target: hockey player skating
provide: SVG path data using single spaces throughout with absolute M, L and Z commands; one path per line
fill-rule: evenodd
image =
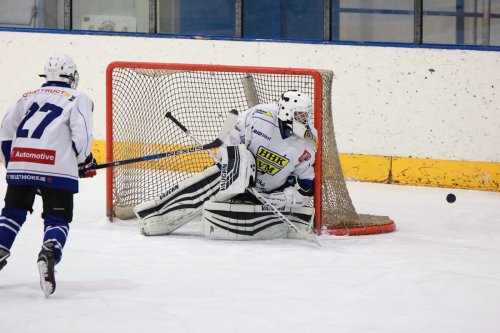
M 78 177 L 94 177 L 96 170 L 88 171 L 84 170 L 96 164 L 91 152 L 93 120 L 92 122 L 93 102 L 86 94 L 75 90 L 78 83 L 78 74 L 76 66 L 72 59 L 63 54 L 55 54 L 48 58 L 42 75 L 47 81 L 42 87 L 25 93 L 7 109 L 2 121 L 0 131 L 1 157 L 7 169 L 7 188 L 4 207 L 0 217 L 0 270 L 6 265 L 13 243 L 27 216 L 27 211 L 31 213 L 36 194 L 42 196 L 43 206 L 44 233 L 42 247 L 37 259 L 41 288 L 47 298 L 55 291 L 56 285 L 54 274 L 54 267 L 61 259 L 73 214 L 73 195 L 78 192 Z
M 149 235 L 169 234 L 203 212 L 203 232 L 206 237 L 221 239 L 263 239 L 287 236 L 287 227 L 279 219 L 273 218 L 273 214 L 267 210 L 246 190 L 249 185 L 253 186 L 272 204 L 295 222 L 309 227 L 314 217 L 314 208 L 306 207 L 313 194 L 316 131 L 311 124 L 313 110 L 311 102 L 308 96 L 298 91 L 293 90 L 283 93 L 277 103 L 256 105 L 241 114 L 235 127 L 226 140 L 226 146 L 219 149 L 220 164 L 208 168 L 199 174 L 178 184 L 157 199 L 137 205 L 134 210 L 139 220 L 142 233 Z

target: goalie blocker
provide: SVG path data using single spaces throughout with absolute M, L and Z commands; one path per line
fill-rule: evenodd
M 230 240 L 263 240 L 279 238 L 298 238 L 297 233 L 292 230 L 285 224 L 271 211 L 262 205 L 216 202 L 212 201 L 208 201 L 203 204 L 203 235 L 207 238 L 211 239 Z M 310 207 L 287 207 L 280 210 L 297 228 L 309 233 L 314 231 L 314 208 Z

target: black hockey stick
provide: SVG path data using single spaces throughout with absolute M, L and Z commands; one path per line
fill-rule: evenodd
M 134 158 L 100 164 L 85 170 L 93 170 L 124 165 L 134 163 L 169 157 L 176 156 L 187 153 L 191 153 L 206 150 L 211 154 L 210 149 L 217 148 L 223 144 L 223 140 L 235 124 L 238 114 L 236 110 L 231 110 L 228 114 L 227 118 L 217 138 L 213 141 L 205 145 L 201 144 L 198 146 L 192 147 L 156 154 Z M 189 131 L 176 119 L 169 112 L 165 115 L 174 122 L 183 131 L 191 135 Z
M 161 153 L 145 156 L 106 163 L 100 164 L 88 169 L 91 170 L 99 169 L 118 166 L 157 159 L 168 157 L 176 156 L 187 153 L 191 153 L 220 147 L 223 142 L 218 138 L 212 142 L 201 146 L 197 146 Z
M 321 247 L 321 245 L 314 233 L 309 233 L 297 228 L 294 224 L 275 207 L 264 197 L 254 188 L 248 186 L 247 190 L 255 196 L 265 207 L 271 211 L 290 229 L 294 232 L 302 239 L 313 243 Z M 169 113 L 167 113 L 166 117 L 173 121 L 177 126 L 191 137 L 194 141 L 200 145 L 202 144 L 195 135 L 191 132 L 183 125 Z M 214 154 L 210 153 L 216 162 L 220 162 L 219 158 Z M 226 129 L 223 128 L 219 137 L 224 138 L 223 134 Z M 230 113 L 234 113 L 237 117 L 237 110 L 231 110 Z M 228 134 L 231 128 L 227 128 L 226 130 Z M 228 125 L 227 121 L 224 126 Z M 234 120 L 233 124 L 236 122 Z

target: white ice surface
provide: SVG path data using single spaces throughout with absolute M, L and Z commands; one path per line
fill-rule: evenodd
M 102 170 L 96 178 L 81 180 L 81 192 L 75 198 L 75 215 L 62 261 L 57 267 L 57 291 L 46 300 L 39 286 L 36 259 L 42 240 L 41 201 L 37 199 L 34 214 L 30 216 L 18 236 L 7 265 L 0 273 L 0 332 L 69 332 L 73 333 L 126 332 L 232 332 L 306 332 L 373 333 L 412 332 L 463 333 L 500 332 L 500 193 L 348 182 L 348 187 L 358 212 L 390 216 L 397 224 L 397 231 L 388 234 L 353 237 L 320 236 L 322 248 L 318 249 L 301 240 L 283 240 L 240 242 L 206 240 L 202 237 L 198 223 L 190 223 L 170 236 L 146 237 L 139 234 L 135 220 L 110 223 L 105 217 L 105 178 Z M 456 193 L 457 201 L 451 205 L 444 198 L 448 192 Z M 5 190 L 4 170 L 1 174 L 0 194 L 3 198 Z

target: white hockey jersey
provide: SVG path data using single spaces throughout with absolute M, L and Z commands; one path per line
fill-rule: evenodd
M 234 130 L 232 131 L 228 141 L 232 145 L 244 143 L 254 155 L 256 159 L 257 173 L 256 186 L 259 190 L 268 192 L 276 189 L 285 184 L 289 176 L 295 176 L 301 180 L 314 180 L 314 166 L 316 151 L 315 144 L 310 140 L 303 139 L 291 134 L 287 137 L 283 137 L 279 127 L 278 108 L 277 104 L 260 104 L 244 112 L 239 118 Z
M 20 99 L 8 108 L 2 121 L 0 131 L 1 157 L 7 168 L 7 183 L 21 185 L 36 185 L 69 190 L 73 192 L 78 192 L 78 164 L 83 162 L 90 153 L 92 146 L 92 123 L 93 102 L 86 94 L 70 88 L 68 84 L 51 82 L 35 90 L 26 92 Z

